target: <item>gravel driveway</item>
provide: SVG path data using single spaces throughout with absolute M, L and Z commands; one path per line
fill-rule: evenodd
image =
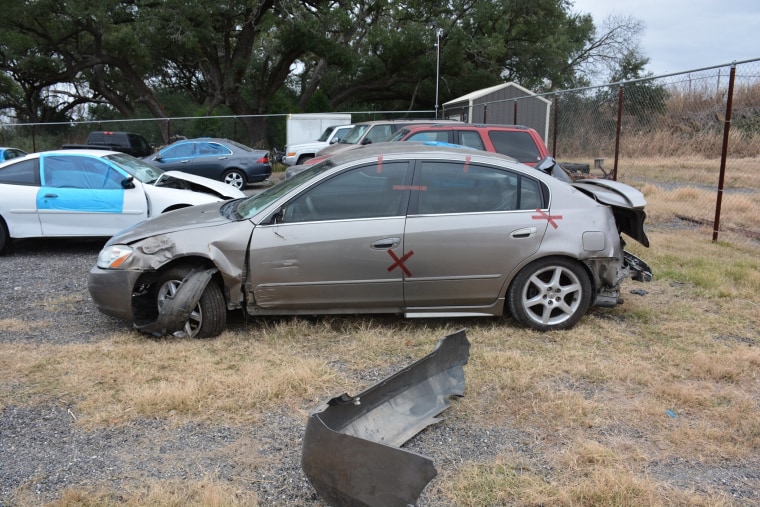
M 24 504 L 16 491 L 20 488 L 35 495 L 37 503 L 54 500 L 66 488 L 110 485 L 113 491 L 132 490 L 149 480 L 168 481 L 209 477 L 250 493 L 262 505 L 286 505 L 323 506 L 301 469 L 301 441 L 304 430 L 303 422 L 287 410 L 267 414 L 253 427 L 212 426 L 190 423 L 176 428 L 161 420 L 141 420 L 122 426 L 86 431 L 75 425 L 75 415 L 66 404 L 54 402 L 39 406 L 5 406 L 0 413 L 0 507 Z M 100 314 L 89 299 L 85 276 L 94 263 L 103 241 L 66 241 L 26 240 L 15 243 L 8 254 L 0 257 L 0 299 L 2 303 L 1 319 L 22 319 L 26 325 L 23 329 L 0 330 L 0 344 L 17 343 L 29 344 L 48 343 L 66 344 L 96 342 L 111 334 L 125 329 L 126 324 Z M 463 428 L 451 428 L 444 422 L 435 426 L 435 432 L 424 432 L 408 442 L 406 448 L 434 459 L 438 468 L 469 455 L 492 455 L 521 437 L 506 430 L 484 434 Z M 442 505 L 442 499 L 430 499 L 425 492 L 418 505 Z M 0 389 L 13 389 L 12 380 L 6 379 Z M 73 304 L 47 304 L 64 298 Z M 54 326 L 38 326 L 39 322 L 55 322 Z M 455 449 L 449 447 L 452 441 L 461 442 Z

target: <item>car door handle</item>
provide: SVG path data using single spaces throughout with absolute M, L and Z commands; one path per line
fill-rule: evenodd
M 537 227 L 529 227 L 527 228 L 519 229 L 512 232 L 509 236 L 515 239 L 522 239 L 531 238 L 535 236 L 537 232 Z
M 56 198 L 60 197 L 56 194 L 48 193 L 44 195 L 44 198 Z
M 395 248 L 399 246 L 400 242 L 400 238 L 383 238 L 385 239 L 378 240 L 372 243 L 372 249 L 380 249 L 385 250 Z
M 186 164 L 190 162 L 190 160 L 188 159 L 184 159 L 186 160 L 183 160 L 179 163 Z
M 222 156 L 218 157 L 218 160 L 224 160 L 228 159 L 228 156 Z

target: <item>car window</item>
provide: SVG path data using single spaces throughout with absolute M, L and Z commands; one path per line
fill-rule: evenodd
M 38 159 L 22 161 L 0 168 L 0 183 L 20 185 L 39 186 L 39 182 Z
M 1 152 L 2 161 L 7 161 L 19 157 L 26 155 L 26 153 L 21 150 L 16 149 L 12 148 L 9 148 Z
M 198 153 L 200 156 L 227 155 L 231 153 L 229 149 L 222 145 L 218 143 L 210 142 L 201 142 L 197 143 Z
M 459 144 L 465 146 L 476 149 L 481 150 L 485 150 L 485 147 L 479 132 L 473 131 L 459 131 Z
M 521 174 L 491 167 L 474 164 L 443 161 L 425 161 L 420 164 L 418 182 L 414 186 L 419 188 L 417 210 L 419 214 L 461 213 L 524 210 L 533 210 L 541 207 L 541 195 L 539 191 L 539 182 Z
M 333 137 L 331 141 L 332 143 L 337 142 L 343 139 L 351 129 L 347 128 L 342 128 L 337 131 Z
M 394 132 L 393 127 L 387 124 L 385 125 L 380 124 L 374 126 L 367 134 L 362 142 L 365 143 L 368 141 L 373 143 L 387 141 L 391 137 Z
M 177 145 L 168 147 L 161 152 L 161 158 L 179 158 L 192 156 L 194 152 L 195 143 L 189 142 L 181 143 Z
M 128 175 L 132 175 L 138 180 L 144 183 L 154 183 L 164 172 L 164 171 L 141 160 L 126 154 L 120 153 L 105 156 L 104 158 L 117 166 Z
M 41 160 L 44 185 L 48 187 L 63 188 L 96 189 L 122 189 L 121 182 L 125 177 L 120 172 L 103 161 L 97 158 L 81 156 L 43 156 Z
M 301 194 L 286 206 L 284 222 L 295 222 L 383 217 L 395 216 L 399 213 L 402 202 L 406 200 L 408 189 L 403 185 L 409 163 L 405 161 L 366 165 L 339 174 L 323 182 Z
M 529 132 L 491 130 L 488 134 L 496 152 L 506 155 L 516 159 L 520 162 L 535 162 L 541 159 L 541 155 L 536 144 Z
M 410 141 L 427 142 L 431 141 L 440 142 L 449 142 L 449 131 L 427 131 L 425 132 L 418 132 L 413 134 L 406 139 L 406 141 Z
M 141 151 L 145 151 L 150 150 L 150 147 L 146 140 L 142 136 L 135 134 L 128 134 L 128 137 L 132 146 L 139 149 Z
M 370 128 L 370 125 L 355 125 L 343 138 L 339 143 L 346 144 L 357 144 L 362 137 L 363 137 L 366 130 Z

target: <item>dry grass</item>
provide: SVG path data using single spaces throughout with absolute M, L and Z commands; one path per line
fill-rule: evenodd
M 536 333 L 493 320 L 423 322 L 381 318 L 286 319 L 263 321 L 251 332 L 231 331 L 214 340 L 150 339 L 132 332 L 88 344 L 35 346 L 16 344 L 0 344 L 0 367 L 6 380 L 0 386 L 0 407 L 61 401 L 71 406 L 77 425 L 87 429 L 114 426 L 155 417 L 173 425 L 191 421 L 213 424 L 255 426 L 268 411 L 285 410 L 301 421 L 320 402 L 342 392 L 356 393 L 429 352 L 439 337 L 466 325 L 472 345 L 470 363 L 466 366 L 467 392 L 446 414 L 451 423 L 481 431 L 508 430 L 520 433 L 524 445 L 502 442 L 498 453 L 449 462 L 429 488 L 431 505 L 482 506 L 505 505 L 735 505 L 728 494 L 698 485 L 699 478 L 720 463 L 755 463 L 760 449 L 760 320 L 760 262 L 754 249 L 712 242 L 701 232 L 653 228 L 650 232 L 652 248 L 632 248 L 652 265 L 656 279 L 645 285 L 627 282 L 626 289 L 646 289 L 646 296 L 627 294 L 625 304 L 613 309 L 595 309 L 575 328 L 566 332 Z M 231 484 L 209 477 L 202 481 L 141 483 L 124 492 L 80 487 L 68 490 L 51 506 L 83 505 L 257 505 L 259 501 L 247 481 Z M 691 479 L 675 476 L 660 464 L 680 461 L 694 467 Z M 12 318 L 0 322 L 6 329 L 22 325 Z

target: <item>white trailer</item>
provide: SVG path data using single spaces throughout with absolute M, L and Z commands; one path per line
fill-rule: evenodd
M 351 114 L 343 113 L 301 113 L 299 114 L 288 114 L 286 122 L 286 144 L 289 146 L 316 141 L 328 126 L 345 125 L 351 123 Z

